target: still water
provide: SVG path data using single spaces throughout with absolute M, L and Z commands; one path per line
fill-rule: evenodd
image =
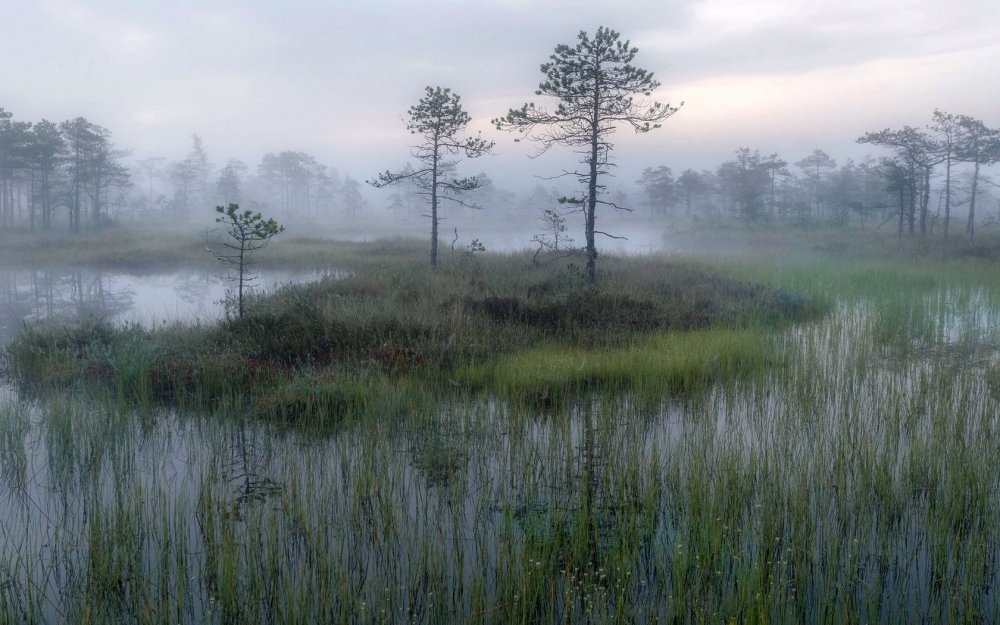
M 981 290 L 958 289 L 903 300 L 838 302 L 827 319 L 774 334 L 791 366 L 761 379 L 720 384 L 701 397 L 649 406 L 622 399 L 582 399 L 563 415 L 473 398 L 402 420 L 359 423 L 321 434 L 237 415 L 192 415 L 154 406 L 143 411 L 88 404 L 71 395 L 34 401 L 5 388 L 0 395 L 0 622 L 76 623 L 99 614 L 104 621 L 209 623 L 280 622 L 291 608 L 301 609 L 301 622 L 465 622 L 489 608 L 496 621 L 542 579 L 556 579 L 557 599 L 541 602 L 554 622 L 610 622 L 619 605 L 627 605 L 628 623 L 690 621 L 689 604 L 705 593 L 720 605 L 762 570 L 773 580 L 770 614 L 774 622 L 818 621 L 826 602 L 840 602 L 862 622 L 955 622 L 979 615 L 985 623 L 1000 615 L 996 570 L 1000 570 L 999 471 L 984 460 L 999 447 L 994 367 L 1000 334 L 1000 305 Z M 96 272 L 35 272 L 3 273 L 3 332 L 30 321 L 98 313 L 113 321 L 209 320 L 220 317 L 226 281 L 195 272 L 137 276 Z M 594 558 L 624 568 L 630 581 L 613 601 L 602 584 L 582 584 L 548 548 L 553 535 L 574 530 L 584 496 L 593 510 Z M 287 273 L 264 275 L 264 287 L 321 276 Z M 709 556 L 718 570 L 700 574 L 696 560 Z
M 0 345 L 5 345 L 22 324 L 44 321 L 68 321 L 85 316 L 95 317 L 116 323 L 133 322 L 149 326 L 160 323 L 179 321 L 192 323 L 213 321 L 225 314 L 224 301 L 234 286 L 232 279 L 222 274 L 202 269 L 188 269 L 162 273 L 134 274 L 93 269 L 63 270 L 0 269 Z M 272 271 L 260 271 L 253 287 L 254 292 L 266 292 L 285 284 L 305 282 L 337 274 L 332 271 Z

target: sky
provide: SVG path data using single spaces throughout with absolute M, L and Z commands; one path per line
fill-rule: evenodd
M 81 115 L 112 130 L 117 144 L 139 158 L 157 155 L 181 159 L 190 148 L 192 132 L 199 134 L 216 165 L 233 156 L 254 164 L 268 151 L 301 150 L 360 179 L 407 163 L 410 138 L 402 118 L 427 85 L 445 86 L 460 94 L 477 130 L 497 141 L 496 155 L 468 167 L 515 178 L 554 171 L 571 158 L 565 151 L 532 160 L 533 148 L 491 128 L 489 120 L 531 99 L 542 76 L 539 69 L 558 43 L 575 43 L 578 31 L 610 26 L 640 49 L 634 64 L 654 72 L 662 86 L 653 96 L 660 102 L 685 105 L 658 130 L 639 137 L 623 129 L 615 142 L 620 168 L 627 173 L 648 166 L 709 168 L 730 157 L 738 146 L 779 153 L 792 163 L 818 147 L 841 159 L 873 151 L 853 141 L 867 130 L 927 124 L 934 108 L 975 116 L 993 126 L 1000 126 L 1000 3 L 996 0 L 654 0 L 591 1 L 299 0 L 0 0 L 5 18 L 0 24 L 0 105 L 22 120 L 61 120 Z

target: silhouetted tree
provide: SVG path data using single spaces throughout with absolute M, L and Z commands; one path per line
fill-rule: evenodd
M 871 157 L 866 157 L 852 168 L 857 180 L 856 188 L 857 197 L 849 202 L 850 208 L 857 214 L 860 227 L 864 228 L 867 217 L 876 217 L 880 211 L 892 207 L 892 198 L 888 196 L 885 181 L 885 172 L 876 160 Z
M 966 227 L 966 235 L 970 242 L 974 239 L 975 227 L 976 204 L 981 167 L 1000 161 L 1000 130 L 988 128 L 982 121 L 965 115 L 960 115 L 956 117 L 959 130 L 958 143 L 955 155 L 962 160 L 973 164 L 973 174 L 971 180 L 968 217 Z
M 837 166 L 835 160 L 822 150 L 816 148 L 810 155 L 794 164 L 802 170 L 806 177 L 805 181 L 808 187 L 810 208 L 814 215 L 819 215 L 821 211 L 821 191 L 824 180 L 824 174 L 832 170 Z
M 144 177 L 144 182 L 146 190 L 146 198 L 145 205 L 147 210 L 152 211 L 158 204 L 163 202 L 166 197 L 161 194 L 157 194 L 154 187 L 154 183 L 159 179 L 162 180 L 166 178 L 165 162 L 165 158 L 161 157 L 150 157 L 137 161 L 135 165 Z
M 693 200 L 696 195 L 704 192 L 705 188 L 705 183 L 701 176 L 695 171 L 691 169 L 685 169 L 677 179 L 677 186 L 684 200 L 685 212 L 688 217 L 692 217 L 692 212 Z
M 957 156 L 956 151 L 958 147 L 960 132 L 959 118 L 954 115 L 935 109 L 932 118 L 933 122 L 930 128 L 935 134 L 939 151 L 943 156 L 945 169 L 944 207 L 945 211 L 943 225 L 943 237 L 947 239 L 950 222 L 952 201 L 952 168 Z
M 641 177 L 637 182 L 646 194 L 651 216 L 666 216 L 674 195 L 674 181 L 671 169 L 663 164 L 655 168 L 644 168 Z
M 92 224 L 98 225 L 106 202 L 106 192 L 111 186 L 128 184 L 129 172 L 117 162 L 125 153 L 114 148 L 110 131 L 83 118 L 79 117 L 59 124 L 67 149 L 66 160 L 69 188 L 70 229 L 78 232 L 81 228 L 85 205 L 88 198 Z
M 92 145 L 87 164 L 89 181 L 88 187 L 90 196 L 91 222 L 94 226 L 98 226 L 107 215 L 105 209 L 110 203 L 109 197 L 111 188 L 121 188 L 130 184 L 130 175 L 128 169 L 119 163 L 120 159 L 126 156 L 127 152 L 114 147 L 109 130 L 95 125 L 92 129 L 95 139 Z
M 576 46 L 558 45 L 547 63 L 540 67 L 545 77 L 535 94 L 557 99 L 556 108 L 550 112 L 530 102 L 509 111 L 504 117 L 492 120 L 497 129 L 515 131 L 540 142 L 540 154 L 557 144 L 570 146 L 582 154 L 587 171 L 572 173 L 587 187 L 583 197 L 563 198 L 563 201 L 582 207 L 584 211 L 588 281 L 593 282 L 596 276 L 596 234 L 610 235 L 595 229 L 597 204 L 620 208 L 613 203 L 599 200 L 598 196 L 605 188 L 599 178 L 608 173 L 613 146 L 609 140 L 620 124 L 630 126 L 636 133 L 646 133 L 680 108 L 644 100 L 636 96 L 650 96 L 660 85 L 651 72 L 633 66 L 632 62 L 638 50 L 627 41 L 621 41 L 619 32 L 600 26 L 593 38 L 581 30 Z
M 730 209 L 734 214 L 748 221 L 756 221 L 764 215 L 765 199 L 770 183 L 770 173 L 763 158 L 757 150 L 752 151 L 748 148 L 739 148 L 735 153 L 735 159 L 724 163 L 717 169 L 717 178 L 727 195 Z
M 345 175 L 341 190 L 344 212 L 348 217 L 355 217 L 359 211 L 363 209 L 365 205 L 365 201 L 360 191 L 360 183 L 349 175 Z
M 169 168 L 169 179 L 174 188 L 174 194 L 172 203 L 174 211 L 181 217 L 186 218 L 192 205 L 192 199 L 196 189 L 198 173 L 189 158 L 175 163 Z
M 216 184 L 217 190 L 225 205 L 233 203 L 238 204 L 242 199 L 242 179 L 248 169 L 246 165 L 241 161 L 237 159 L 230 159 L 221 171 Z
M 29 142 L 31 123 L 15 121 L 12 114 L 0 107 L 0 221 L 7 225 L 13 225 L 15 218 L 15 190 L 18 174 L 27 168 L 26 155 L 26 148 Z
M 210 195 L 209 190 L 209 176 L 212 168 L 201 137 L 196 132 L 190 136 L 192 140 L 192 148 L 186 159 L 191 176 L 192 185 L 190 191 L 194 203 L 199 206 L 208 201 Z
M 768 207 L 773 216 L 776 204 L 776 180 L 778 175 L 789 176 L 787 168 L 788 163 L 776 153 L 772 153 L 763 159 L 761 165 L 768 172 L 769 182 Z
M 479 137 L 459 137 L 472 118 L 461 108 L 460 97 L 447 88 L 427 86 L 425 95 L 408 112 L 407 130 L 421 138 L 423 143 L 412 147 L 411 154 L 421 164 L 416 169 L 409 167 L 395 172 L 387 171 L 367 182 L 377 188 L 406 181 L 413 183 L 422 195 L 429 200 L 429 217 L 432 223 L 430 261 L 431 267 L 436 269 L 438 256 L 439 208 L 440 201 L 448 200 L 464 206 L 476 207 L 458 198 L 460 194 L 480 188 L 482 184 L 478 177 L 456 178 L 448 177 L 457 163 L 455 156 L 462 153 L 466 158 L 477 158 L 487 154 L 494 144 Z
M 217 206 L 215 210 L 221 215 L 215 221 L 224 225 L 230 239 L 221 243 L 226 250 L 213 250 L 206 247 L 206 250 L 222 262 L 233 266 L 236 272 L 237 294 L 237 306 L 238 316 L 242 317 L 244 313 L 244 294 L 253 278 L 250 272 L 251 254 L 267 246 L 271 238 L 284 231 L 284 226 L 280 225 L 273 219 L 264 219 L 261 213 L 248 210 L 240 211 L 237 204 L 231 203 L 226 206 Z
M 168 177 L 174 188 L 173 207 L 178 215 L 186 218 L 193 207 L 201 205 L 209 201 L 208 183 L 211 166 L 201 138 L 198 134 L 192 134 L 192 148 L 188 155 L 181 161 L 173 164 L 169 169 Z
M 258 177 L 263 184 L 267 201 L 285 215 L 319 215 L 322 209 L 332 210 L 334 195 L 339 192 L 339 183 L 336 170 L 329 169 L 314 157 L 303 152 L 293 151 L 284 151 L 279 153 L 269 153 L 264 156 L 258 168 Z
M 913 174 L 911 165 L 898 155 L 891 158 L 881 158 L 879 166 L 879 170 L 881 171 L 887 193 L 895 198 L 898 218 L 897 237 L 902 238 L 904 231 L 904 225 L 907 215 L 912 214 Z M 913 222 L 910 220 L 911 227 Z
M 832 214 L 836 223 L 843 227 L 847 227 L 849 223 L 851 212 L 861 213 L 862 199 L 862 186 L 860 172 L 853 160 L 848 159 L 840 168 L 831 173 L 829 183 L 829 203 L 832 209 Z
M 881 131 L 865 133 L 857 142 L 892 147 L 906 172 L 908 185 L 906 216 L 911 234 L 915 232 L 915 223 L 918 203 L 920 208 L 920 231 L 923 236 L 927 231 L 927 216 L 930 193 L 930 177 L 934 166 L 943 160 L 935 143 L 928 134 L 909 126 L 896 130 L 886 129 Z
M 54 196 L 59 169 L 65 156 L 65 142 L 57 124 L 43 119 L 32 127 L 28 156 L 32 172 L 33 198 L 37 197 L 41 210 L 42 227 L 46 230 L 51 229 L 53 220 Z M 33 209 L 32 214 L 32 227 L 34 227 L 35 213 Z

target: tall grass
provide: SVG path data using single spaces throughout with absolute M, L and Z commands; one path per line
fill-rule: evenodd
M 764 333 L 745 330 L 713 329 L 676 333 L 657 334 L 621 348 L 589 349 L 552 344 L 524 350 L 472 367 L 458 378 L 476 388 L 485 388 L 513 399 L 521 398 L 570 401 L 588 391 L 627 392 L 633 395 L 654 398 L 691 395 L 716 382 L 756 374 L 782 367 L 784 360 Z
M 734 279 L 724 273 L 665 259 L 605 259 L 608 274 L 596 285 L 588 284 L 573 266 L 535 265 L 528 254 L 462 258 L 433 273 L 405 245 L 368 244 L 369 258 L 351 274 L 311 284 L 287 286 L 250 303 L 248 314 L 207 326 L 115 326 L 95 319 L 72 326 L 31 326 L 21 333 L 7 350 L 16 379 L 30 389 L 83 384 L 113 391 L 124 401 L 157 402 L 212 409 L 250 402 L 258 414 L 335 423 L 354 413 L 398 412 L 398 399 L 418 386 L 446 396 L 473 389 L 487 394 L 518 386 L 513 370 L 547 370 L 543 382 L 559 393 L 594 387 L 647 387 L 656 395 L 664 382 L 674 384 L 678 393 L 709 382 L 721 371 L 769 362 L 753 333 L 741 338 L 738 328 L 774 325 L 816 316 L 822 308 L 794 293 Z M 711 326 L 731 330 L 680 337 L 677 333 Z M 572 376 L 563 364 L 573 360 L 593 363 Z
M 347 623 L 750 623 L 993 622 L 1000 619 L 997 572 L 1000 561 L 1000 467 L 993 461 L 999 441 L 997 378 L 1000 313 L 994 283 L 887 265 L 861 270 L 850 264 L 823 268 L 816 276 L 831 304 L 828 318 L 800 325 L 768 326 L 763 318 L 690 333 L 625 334 L 605 344 L 548 341 L 502 352 L 493 360 L 470 359 L 420 383 L 414 368 L 391 374 L 372 365 L 364 376 L 344 378 L 341 370 L 307 363 L 282 391 L 299 402 L 368 401 L 377 395 L 399 411 L 352 421 L 351 427 L 311 428 L 219 404 L 207 413 L 123 402 L 112 385 L 85 403 L 70 390 L 6 408 L 29 422 L 0 437 L 6 451 L 22 442 L 28 483 L 0 515 L 0 622 Z M 771 267 L 768 280 L 807 290 L 806 276 Z M 552 401 L 523 400 L 548 390 Z M 436 387 L 462 389 L 442 397 Z

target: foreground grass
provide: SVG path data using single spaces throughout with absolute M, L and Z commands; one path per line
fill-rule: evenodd
M 1000 309 L 970 286 L 954 285 L 941 294 L 916 282 L 908 289 L 837 297 L 829 318 L 780 330 L 717 328 L 649 335 L 648 340 L 615 346 L 543 345 L 503 353 L 492 370 L 476 363 L 447 372 L 492 389 L 507 383 L 519 389 L 510 400 L 457 394 L 447 402 L 422 405 L 403 396 L 395 419 L 373 418 L 319 433 L 225 410 L 191 418 L 149 407 L 133 412 L 111 393 L 95 403 L 59 391 L 34 405 L 7 403 L 0 421 L 0 496 L 13 495 L 0 511 L 0 621 L 36 623 L 551 623 L 991 623 L 1000 618 L 997 570 L 1000 556 L 1000 465 L 991 461 L 1000 442 L 996 348 L 1000 343 Z M 715 382 L 679 400 L 640 401 L 616 372 L 647 355 L 658 376 L 672 375 L 658 353 L 673 354 L 689 369 L 720 367 Z M 576 380 L 575 401 L 523 402 L 516 395 L 552 387 L 545 374 Z M 727 378 L 725 371 L 757 370 L 759 336 L 766 336 L 779 366 Z M 372 378 L 355 378 L 354 401 L 366 401 L 399 386 L 382 387 Z M 613 381 L 620 392 L 587 393 L 594 378 Z M 322 401 L 314 384 L 290 388 L 304 401 Z M 732 351 L 728 364 L 700 354 L 706 348 Z
M 942 266 L 867 260 L 745 267 L 737 271 L 776 286 L 767 290 L 683 263 L 608 263 L 621 291 L 589 293 L 591 309 L 558 269 L 529 270 L 515 258 L 458 266 L 440 275 L 414 275 L 399 248 L 346 280 L 287 291 L 254 320 L 196 329 L 63 331 L 56 346 L 44 331 L 24 358 L 52 378 L 37 387 L 69 386 L 34 403 L 0 402 L 0 557 L 0 622 L 53 623 L 821 623 L 990 623 L 1000 621 L 1000 465 L 992 460 L 1000 446 L 1000 286 L 973 260 Z M 270 419 L 233 405 L 202 406 L 204 375 L 215 368 L 264 376 L 238 384 L 248 396 L 256 385 L 282 380 L 281 393 L 259 395 L 253 405 Z M 190 416 L 133 399 L 157 395 L 149 389 L 147 362 L 181 362 L 162 396 L 200 409 Z M 815 323 L 781 325 L 796 301 L 828 300 L 830 313 Z M 287 422 L 316 413 L 369 415 L 321 432 Z M 276 341 L 284 328 L 329 328 L 336 332 L 307 331 L 311 341 Z M 136 358 L 129 377 L 107 368 L 125 352 Z M 101 391 L 88 403 L 75 392 L 81 376 Z M 665 327 L 635 323 L 637 308 Z M 595 335 L 590 324 L 597 311 L 608 313 Z M 70 356 L 61 373 L 49 351 Z M 210 339 L 229 350 L 210 357 Z M 788 299 L 789 289 L 801 289 L 810 299 Z M 199 367 L 182 366 L 199 353 Z
M 590 391 L 611 389 L 645 397 L 690 396 L 716 381 L 744 377 L 776 369 L 786 362 L 769 344 L 767 337 L 759 331 L 724 329 L 712 329 L 644 336 L 637 344 L 618 348 L 585 349 L 554 344 L 504 355 L 494 361 L 470 367 L 463 378 L 476 388 L 488 389 L 508 397 L 522 397 L 547 401 L 568 400 Z

